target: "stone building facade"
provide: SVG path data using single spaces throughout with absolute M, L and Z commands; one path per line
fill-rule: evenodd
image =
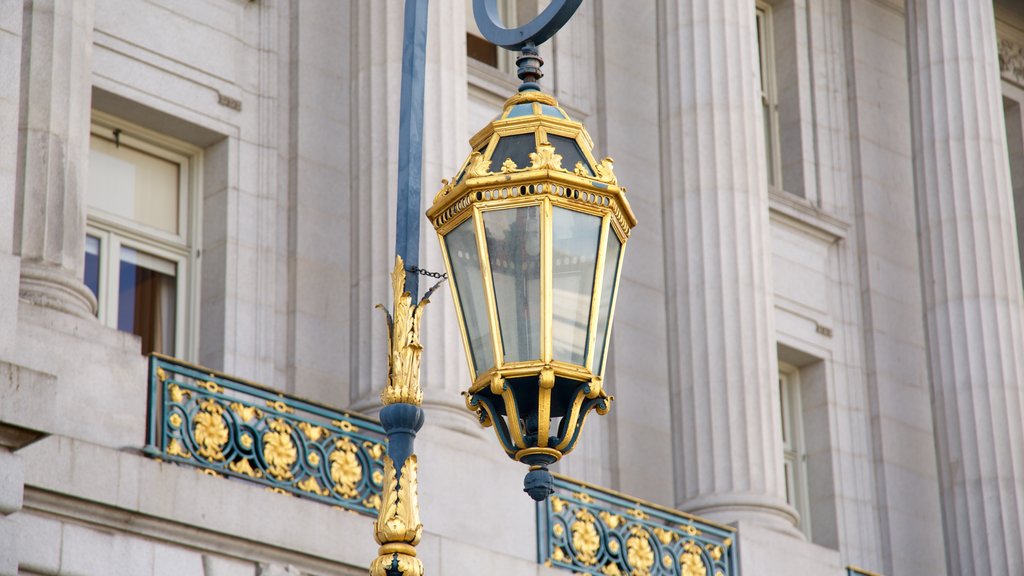
M 919 0 L 591 0 L 542 52 L 547 62 L 543 84 L 612 157 L 640 222 L 627 249 L 605 382 L 616 398 L 610 415 L 590 420 L 579 449 L 558 466 L 563 474 L 735 527 L 741 574 L 842 575 L 850 565 L 885 575 L 1024 574 L 1024 302 L 1020 261 L 1024 224 L 1024 8 L 1015 1 Z M 155 351 L 341 409 L 373 414 L 386 373 L 384 324 L 372 305 L 388 301 L 393 247 L 403 3 L 397 0 L 0 0 L 0 575 L 242 576 L 360 574 L 376 554 L 369 518 L 145 456 L 149 352 Z M 428 574 L 559 575 L 538 556 L 535 509 L 521 490 L 522 467 L 508 460 L 462 404 L 467 372 L 454 309 L 444 292 L 426 314 L 423 376 L 427 422 L 418 444 L 424 538 L 419 547 Z M 464 0 L 433 0 L 429 8 L 423 205 L 470 153 L 467 141 L 516 89 L 509 58 L 478 38 Z M 502 4 L 509 20 L 525 21 L 538 10 L 536 0 Z M 443 269 L 437 242 L 424 226 L 425 269 Z

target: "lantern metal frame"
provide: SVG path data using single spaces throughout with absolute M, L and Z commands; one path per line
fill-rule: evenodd
M 533 90 L 518 93 L 506 102 L 503 113 L 469 140 L 474 150 L 452 184 L 445 180 L 427 215 L 438 233 L 445 266 L 454 279 L 446 236 L 471 219 L 485 300 L 493 365 L 487 370 L 476 366 L 456 280 L 450 283 L 472 382 L 466 394 L 467 408 L 476 412 L 483 427 L 492 426 L 509 457 L 537 467 L 552 463 L 574 448 L 590 410 L 606 415 L 612 399 L 604 390 L 603 379 L 626 244 L 636 219 L 615 176 L 610 157 L 598 162 L 592 154 L 593 142 L 581 123 L 572 120 L 552 96 Z M 523 361 L 506 362 L 484 219 L 487 212 L 537 206 L 540 216 L 540 358 Z M 600 229 L 582 366 L 554 358 L 554 300 L 553 223 L 555 207 L 600 218 Z M 492 158 L 502 163 L 498 172 L 491 172 L 492 157 L 501 138 L 534 133 L 536 150 L 530 154 L 531 166 L 518 167 L 509 159 Z M 536 434 L 532 434 L 521 425 L 515 391 L 507 383 L 511 378 L 537 377 Z M 562 157 L 548 141 L 553 135 L 573 141 L 584 159 L 569 169 L 561 166 Z M 556 408 L 562 417 L 557 434 L 551 435 L 552 397 L 557 381 L 563 389 L 575 382 L 570 403 Z M 598 334 L 601 297 L 604 289 L 613 290 L 604 334 Z M 617 262 L 608 262 L 609 234 L 615 234 L 620 246 Z M 604 286 L 605 270 L 610 263 L 617 267 L 610 287 Z M 598 337 L 603 337 L 602 358 L 594 358 Z

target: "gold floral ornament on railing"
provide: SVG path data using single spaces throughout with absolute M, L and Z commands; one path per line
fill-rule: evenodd
M 577 574 L 602 576 L 736 576 L 735 531 L 730 527 L 718 525 L 690 515 L 634 499 L 628 496 L 563 477 L 555 477 L 556 494 L 551 496 L 538 518 L 541 560 L 547 565 L 565 569 Z
M 383 430 L 377 422 L 306 401 L 170 358 L 154 355 L 150 361 L 150 404 L 146 454 L 165 461 L 197 467 L 202 473 L 223 477 L 231 477 L 261 484 L 274 491 L 311 499 L 368 515 L 376 515 L 379 508 L 384 479 L 382 458 L 385 450 Z

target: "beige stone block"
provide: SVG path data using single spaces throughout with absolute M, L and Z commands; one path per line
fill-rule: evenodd
M 63 534 L 62 525 L 59 521 L 34 515 L 28 512 L 22 512 L 7 519 L 16 525 L 14 550 L 17 550 L 20 570 L 42 574 L 58 574 L 61 566 L 61 561 Z
M 0 543 L 4 543 L 0 547 L 0 576 L 18 576 L 18 564 L 17 527 L 14 519 L 0 514 Z
M 751 522 L 741 521 L 736 525 L 741 543 L 737 549 L 739 553 L 739 572 L 745 576 L 776 576 L 780 574 L 837 575 L 844 573 L 838 552 L 804 541 Z
M 65 523 L 62 527 L 62 536 L 60 550 L 60 575 L 65 576 L 108 576 L 115 548 L 115 534 L 74 524 Z
M 259 576 L 257 569 L 257 565 L 252 562 L 240 560 L 213 555 L 203 555 L 203 568 L 206 576 Z
M 153 561 L 153 576 L 206 576 L 202 554 L 192 550 L 187 550 L 183 548 L 161 544 L 156 544 L 154 548 Z
M 0 517 L 14 513 L 20 510 L 23 502 L 24 482 L 24 474 L 21 461 L 18 455 L 0 445 Z

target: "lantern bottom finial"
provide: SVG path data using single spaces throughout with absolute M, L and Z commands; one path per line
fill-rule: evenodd
M 524 491 L 533 499 L 538 502 L 546 500 L 550 495 L 554 493 L 554 485 L 553 478 L 546 465 L 531 466 L 531 468 L 524 480 Z

